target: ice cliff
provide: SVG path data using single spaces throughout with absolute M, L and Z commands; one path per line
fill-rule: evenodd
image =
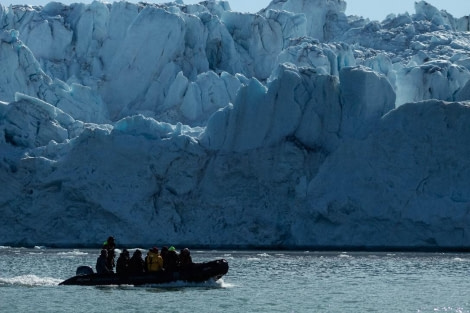
M 415 3 L 416 14 L 389 15 L 383 22 L 346 15 L 345 0 L 274 0 L 256 15 L 232 12 L 227 1 L 204 1 L 196 5 L 186 5 L 181 1 L 164 4 L 118 2 L 64 5 L 53 1 L 43 7 L 13 6 L 0 8 L 0 245 L 97 245 L 112 233 L 120 244 L 299 248 L 465 248 L 470 246 L 470 106 L 470 16 L 457 18 L 422 1 Z

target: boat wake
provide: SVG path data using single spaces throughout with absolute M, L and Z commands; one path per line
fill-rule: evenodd
M 140 285 L 136 286 L 132 285 L 99 285 L 94 287 L 101 289 L 133 289 L 135 288 L 140 289 L 144 288 L 150 291 L 160 292 L 173 291 L 178 291 L 182 289 L 189 288 L 217 289 L 230 288 L 234 287 L 234 285 L 225 282 L 221 279 L 216 281 L 212 280 L 203 282 L 192 282 L 178 281 L 169 283 L 149 284 Z
M 21 275 L 23 276 L 18 276 L 7 278 L 0 277 L 0 286 L 11 286 L 11 285 L 32 287 L 37 286 L 57 286 L 62 280 L 50 277 L 39 277 L 35 275 Z
M 224 279 L 220 279 L 216 282 L 220 284 L 221 284 L 220 288 L 231 288 L 235 287 L 235 285 L 230 283 L 228 283 L 224 281 L 222 280 Z
M 222 279 L 220 279 L 216 281 L 212 280 L 210 280 L 203 282 L 194 282 L 178 281 L 167 283 L 151 284 L 147 284 L 139 286 L 136 287 L 141 288 L 155 288 L 168 289 L 175 288 L 175 289 L 192 287 L 199 288 L 226 288 Z

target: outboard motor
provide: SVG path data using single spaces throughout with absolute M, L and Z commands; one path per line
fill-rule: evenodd
M 89 266 L 79 266 L 76 271 L 76 276 L 90 275 L 94 273 L 93 269 Z

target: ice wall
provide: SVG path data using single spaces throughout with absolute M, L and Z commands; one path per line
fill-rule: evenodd
M 53 1 L 43 7 L 20 6 L 0 7 L 0 186 L 0 244 L 23 245 L 95 245 L 112 233 L 121 244 L 257 247 L 282 247 L 463 248 L 468 246 L 469 191 L 467 179 L 469 98 L 470 40 L 467 17 L 457 18 L 422 1 L 416 3 L 416 14 L 392 15 L 380 22 L 345 15 L 345 0 L 276 0 L 257 14 L 233 13 L 227 1 L 205 1 L 195 5 L 115 2 L 65 5 Z

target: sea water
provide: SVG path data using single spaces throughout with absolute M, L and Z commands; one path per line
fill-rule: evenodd
M 193 261 L 198 262 L 224 258 L 229 262 L 229 272 L 220 281 L 196 284 L 178 283 L 152 287 L 114 286 L 87 287 L 81 286 L 57 286 L 60 282 L 74 275 L 77 266 L 84 265 L 94 266 L 100 250 L 70 249 L 24 248 L 0 247 L 0 312 L 230 312 L 452 312 L 470 312 L 470 255 L 446 253 L 389 253 L 329 252 L 239 251 L 192 251 Z

